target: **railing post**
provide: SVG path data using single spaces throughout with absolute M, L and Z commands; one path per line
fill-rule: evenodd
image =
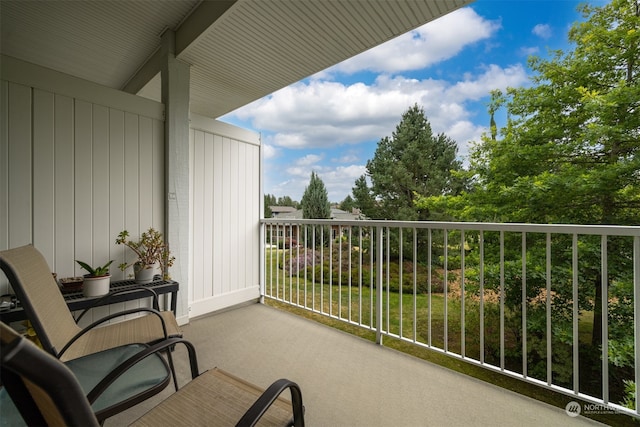
M 382 314 L 383 304 L 383 258 L 384 254 L 383 247 L 383 226 L 376 226 L 376 233 L 377 268 L 376 281 L 376 343 L 383 346 L 382 327 L 382 322 L 383 318 Z
M 635 355 L 634 359 L 635 377 L 635 382 L 636 386 L 635 391 L 635 414 L 640 416 L 640 404 L 638 404 L 639 389 L 638 384 L 640 384 L 640 296 L 639 292 L 640 288 L 640 236 L 635 236 L 633 242 L 633 268 L 634 296 L 634 351 Z
M 264 304 L 264 299 L 266 290 L 266 286 L 265 282 L 266 278 L 266 274 L 265 270 L 266 264 L 266 233 L 265 231 L 267 226 L 264 222 L 260 222 L 259 227 L 259 238 L 261 243 L 259 247 L 259 285 L 260 292 L 259 301 L 260 304 Z
M 601 329 L 601 353 L 602 379 L 609 378 L 609 362 L 608 333 L 608 313 L 609 309 L 608 292 L 608 258 L 607 235 L 601 235 L 601 278 L 600 282 L 601 290 L 601 320 L 602 324 Z M 609 381 L 602 381 L 602 398 L 605 404 L 609 404 Z

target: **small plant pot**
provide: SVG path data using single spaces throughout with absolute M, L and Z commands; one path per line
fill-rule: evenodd
M 80 276 L 76 277 L 61 278 L 59 281 L 63 292 L 74 292 L 82 290 L 84 278 Z
M 145 268 L 134 264 L 134 275 L 136 284 L 147 284 L 152 282 L 154 277 L 155 269 L 154 267 L 149 267 Z
M 88 276 L 84 276 L 83 285 L 83 293 L 85 297 L 96 297 L 105 295 L 109 293 L 110 287 L 110 274 L 105 276 L 94 277 Z

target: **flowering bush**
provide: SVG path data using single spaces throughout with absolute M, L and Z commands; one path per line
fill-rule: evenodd
M 315 259 L 315 265 L 319 265 L 321 261 L 320 252 L 312 249 L 302 249 L 299 254 L 294 250 L 292 254 L 283 260 L 283 264 L 284 269 L 287 273 L 296 274 L 300 271 L 303 271 L 307 267 L 313 267 Z

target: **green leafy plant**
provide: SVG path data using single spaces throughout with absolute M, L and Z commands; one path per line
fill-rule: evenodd
M 152 267 L 157 263 L 160 267 L 164 278 L 168 280 L 168 268 L 172 266 L 175 259 L 171 254 L 168 245 L 165 243 L 161 233 L 153 228 L 149 228 L 148 230 L 142 233 L 138 241 L 130 240 L 128 231 L 124 230 L 120 232 L 116 240 L 116 244 L 121 244 L 130 248 L 136 254 L 137 259 L 131 262 L 119 264 L 119 268 L 123 271 L 130 267 L 135 265 L 143 269 Z
M 90 273 L 86 276 L 95 277 L 100 277 L 109 275 L 109 267 L 114 260 L 111 260 L 103 266 L 99 266 L 94 268 L 88 264 L 82 261 L 76 260 L 77 263 L 85 270 Z
M 623 380 L 624 388 L 625 395 L 622 404 L 624 407 L 635 410 L 636 406 L 635 402 L 636 400 L 635 395 L 636 397 L 636 383 L 631 380 Z

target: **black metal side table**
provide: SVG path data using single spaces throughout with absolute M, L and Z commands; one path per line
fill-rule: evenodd
M 177 293 L 179 289 L 179 283 L 174 281 L 158 279 L 148 284 L 142 285 L 136 284 L 134 280 L 124 280 L 111 282 L 110 287 L 110 292 L 119 291 L 126 291 L 131 288 L 131 291 L 117 294 L 107 300 L 96 301 L 103 297 L 85 297 L 81 290 L 72 292 L 62 292 L 70 311 L 82 310 L 87 308 L 107 305 L 146 298 L 150 296 L 149 292 L 142 289 L 134 289 L 137 287 L 144 287 L 152 289 L 157 295 L 170 294 L 170 301 L 165 301 L 165 305 L 164 309 L 170 309 L 176 315 Z M 8 310 L 0 311 L 0 322 L 9 323 L 26 319 L 26 314 L 18 302 L 17 307 Z

